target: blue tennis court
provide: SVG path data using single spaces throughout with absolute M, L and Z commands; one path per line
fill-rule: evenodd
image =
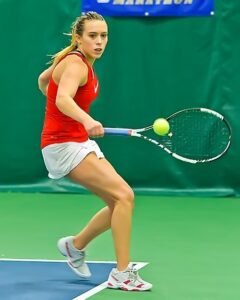
M 102 284 L 107 280 L 109 272 L 115 265 L 114 263 L 100 262 L 90 262 L 89 266 L 93 272 L 93 275 L 90 280 L 82 279 L 71 271 L 66 262 L 62 261 L 32 260 L 0 260 L 0 276 L 1 280 L 0 285 L 0 299 L 12 300 L 16 299 L 21 300 L 50 300 L 54 299 L 63 300 L 70 300 L 79 297 L 78 299 L 87 299 L 86 292 L 90 291 Z M 90 295 L 94 294 L 93 290 Z
M 0 259 L 0 299 L 3 300 L 50 300 L 54 299 L 63 300 L 67 300 L 76 299 L 81 300 L 86 299 L 106 288 L 106 281 L 111 270 L 115 266 L 115 262 L 89 262 L 89 266 L 93 274 L 91 279 L 82 279 L 71 271 L 66 262 L 59 260 L 30 260 L 24 259 L 20 260 L 14 259 Z M 140 268 L 146 264 L 136 264 L 136 267 Z

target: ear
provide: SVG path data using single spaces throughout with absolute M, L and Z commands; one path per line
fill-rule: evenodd
M 76 42 L 79 44 L 81 44 L 81 39 L 82 39 L 80 35 L 76 34 L 75 36 L 76 38 Z

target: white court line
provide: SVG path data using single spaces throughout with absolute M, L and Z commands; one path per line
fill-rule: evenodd
M 99 292 L 106 288 L 107 288 L 107 281 L 106 281 L 101 284 L 90 290 L 81 295 L 74 298 L 71 300 L 85 300 Z M 66 263 L 66 261 L 62 260 L 58 260 L 38 259 L 20 259 L 4 258 L 0 258 L 0 261 L 13 261 L 32 262 L 49 262 Z M 149 263 L 146 262 L 133 262 L 134 266 L 135 269 L 138 270 L 144 267 Z M 88 263 L 111 263 L 117 263 L 114 261 L 85 261 Z
M 83 300 L 87 299 L 92 296 L 98 293 L 104 289 L 107 288 L 107 281 L 105 281 L 105 282 L 101 284 L 79 296 L 76 296 L 78 297 L 71 299 L 74 300 Z

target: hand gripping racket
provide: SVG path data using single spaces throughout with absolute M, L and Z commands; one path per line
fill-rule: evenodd
M 229 124 L 222 115 L 215 111 L 205 108 L 189 108 L 177 112 L 166 118 L 170 126 L 170 134 L 163 136 L 159 136 L 153 133 L 153 125 L 139 129 L 117 128 L 104 128 L 106 135 L 113 135 L 138 137 L 157 145 L 175 158 L 182 161 L 190 163 L 204 163 L 216 160 L 223 156 L 227 151 L 231 142 L 231 129 Z

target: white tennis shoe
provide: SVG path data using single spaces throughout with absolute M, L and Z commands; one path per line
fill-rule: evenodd
M 85 250 L 79 250 L 74 247 L 73 242 L 73 236 L 67 236 L 69 237 L 64 237 L 59 240 L 57 244 L 57 246 L 62 255 L 63 255 L 67 258 L 67 262 L 71 269 L 78 275 L 84 278 L 89 278 L 91 275 L 91 273 L 88 266 L 85 262 L 85 258 L 86 254 Z
M 114 267 L 109 275 L 108 282 L 107 284 L 108 288 L 125 290 L 126 291 L 146 291 L 151 289 L 152 288 L 152 284 L 145 281 L 141 279 L 141 278 L 138 274 L 137 269 L 136 271 L 133 267 L 129 267 L 124 271 L 120 272 L 115 268 Z

